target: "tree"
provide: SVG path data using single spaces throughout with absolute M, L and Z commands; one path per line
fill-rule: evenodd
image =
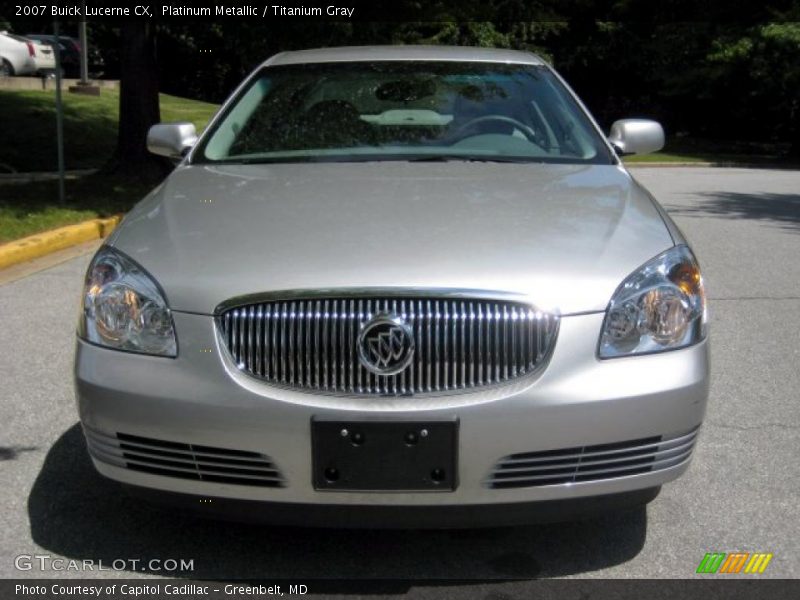
M 756 25 L 735 36 L 729 36 L 715 40 L 707 61 L 714 69 L 706 85 L 710 87 L 716 84 L 716 96 L 718 100 L 724 98 L 738 110 L 734 115 L 739 118 L 732 124 L 739 128 L 749 125 L 751 136 L 760 132 L 776 140 L 783 139 L 791 142 L 791 154 L 800 155 L 800 60 L 800 22 L 773 22 Z
M 156 57 L 155 27 L 142 19 L 126 19 L 121 28 L 119 126 L 117 152 L 110 168 L 116 172 L 145 175 L 163 173 L 163 166 L 161 162 L 146 151 L 146 138 L 149 128 L 160 121 L 159 93 Z

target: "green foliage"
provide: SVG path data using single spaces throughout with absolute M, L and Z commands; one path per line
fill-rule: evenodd
M 57 168 L 55 101 L 54 90 L 44 91 L 0 91 L 0 111 L 4 122 L 13 123 L 14 127 L 4 128 L 3 142 L 0 146 L 0 171 L 51 171 Z M 64 111 L 65 160 L 67 169 L 101 168 L 116 149 L 119 95 L 116 90 L 102 89 L 100 97 L 63 93 Z M 216 105 L 161 94 L 161 114 L 164 121 L 186 120 L 195 123 L 201 130 L 216 109 Z
M 57 181 L 51 180 L 20 184 L 0 183 L 0 243 L 49 229 L 96 217 L 126 212 L 158 182 L 140 174 L 135 177 L 110 176 L 104 172 L 87 176 L 67 178 L 66 187 L 66 205 L 59 205 Z M 55 100 L 53 91 L 0 91 L 0 113 L 15 127 L 3 129 L 3 142 L 0 146 L 0 171 L 48 171 L 56 169 L 55 126 Z M 116 139 L 119 97 L 117 91 L 104 89 L 99 97 L 64 94 L 65 116 L 65 153 L 67 169 L 98 168 L 103 166 L 116 147 Z M 160 98 L 162 118 L 167 121 L 183 120 L 193 122 L 201 131 L 216 109 L 216 105 L 162 94 Z
M 705 85 L 721 96 L 725 89 L 729 91 L 728 96 L 733 100 L 731 108 L 732 116 L 738 121 L 760 129 L 773 139 L 785 138 L 788 132 L 796 144 L 800 125 L 800 22 L 774 22 L 752 26 L 742 31 L 732 32 L 714 39 L 707 57 L 709 79 Z
M 5 130 L 0 148 L 0 161 L 3 171 L 53 171 L 57 166 L 55 102 L 55 95 L 52 91 L 0 91 L 0 114 L 4 115 L 4 120 L 15 125 Z M 64 127 L 66 164 L 68 169 L 81 169 L 99 166 L 115 150 L 118 96 L 107 93 L 104 89 L 100 97 L 64 93 Z
M 687 0 L 497 0 L 426 1 L 412 0 L 373 1 L 359 9 L 377 18 L 391 14 L 392 22 L 309 20 L 267 20 L 250 23 L 237 20 L 160 21 L 158 30 L 159 75 L 163 92 L 221 102 L 249 71 L 272 54 L 285 50 L 346 45 L 395 44 L 444 44 L 501 47 L 534 51 L 557 67 L 606 128 L 616 119 L 634 115 L 660 119 L 669 133 L 734 140 L 754 140 L 786 144 L 798 138 L 798 99 L 800 0 L 769 0 L 732 6 L 729 0 L 694 2 Z M 106 25 L 93 25 L 95 38 L 113 53 L 113 29 Z M 112 54 L 108 71 L 114 71 Z
M 556 66 L 606 128 L 616 119 L 635 115 L 661 119 L 668 133 L 728 140 L 748 140 L 787 145 L 794 142 L 800 153 L 800 92 L 800 0 L 769 0 L 731 5 L 730 0 L 658 0 L 429 0 L 375 0 L 358 8 L 378 19 L 387 14 L 392 22 L 313 19 L 218 20 L 198 19 L 162 20 L 158 22 L 158 65 L 161 91 L 220 103 L 252 69 L 276 52 L 313 47 L 382 44 L 446 44 L 502 47 L 534 51 Z M 118 77 L 119 33 L 113 22 L 99 20 L 90 23 L 89 37 L 103 52 L 108 77 Z M 13 25 L 20 32 L 43 27 L 39 21 L 15 19 Z M 75 22 L 63 22 L 64 33 L 76 35 Z
M 71 224 L 98 217 L 105 217 L 126 212 L 158 182 L 132 178 L 112 177 L 96 174 L 78 178 L 69 178 L 66 182 L 66 204 L 60 205 L 57 200 L 58 196 L 57 181 L 53 180 L 22 184 L 2 184 L 0 197 L 0 243 L 27 236 L 41 231 Z

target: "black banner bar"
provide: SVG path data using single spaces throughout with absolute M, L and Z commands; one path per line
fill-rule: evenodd
M 122 599 L 143 600 L 235 600 L 247 598 L 292 598 L 353 595 L 376 597 L 405 595 L 409 597 L 486 598 L 553 600 L 582 600 L 588 598 L 623 600 L 665 600 L 688 599 L 717 600 L 794 599 L 800 597 L 800 580 L 761 579 L 732 576 L 715 576 L 709 579 L 699 575 L 697 579 L 655 580 L 498 580 L 457 581 L 439 580 L 291 580 L 281 579 L 261 581 L 195 581 L 164 579 L 22 579 L 0 581 L 0 597 L 4 600 L 27 598 L 39 600 L 118 600 Z
M 566 18 L 588 22 L 602 21 L 663 23 L 720 22 L 748 24 L 779 20 L 784 11 L 791 9 L 791 0 L 774 0 L 767 6 L 763 3 L 738 4 L 733 11 L 729 0 L 662 0 L 658 2 L 619 2 L 611 0 L 588 2 L 581 0 L 541 0 L 537 2 L 502 0 L 329 0 L 325 2 L 286 0 L 137 0 L 138 3 L 119 0 L 87 0 L 85 9 L 81 0 L 17 0 L 6 7 L 0 16 L 10 21 L 17 17 L 76 20 L 84 17 L 90 20 L 146 19 L 173 23 L 238 19 L 251 22 L 309 20 L 347 22 L 363 21 L 376 22 L 555 22 Z

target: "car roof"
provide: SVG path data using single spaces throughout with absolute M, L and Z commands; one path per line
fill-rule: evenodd
M 538 65 L 546 64 L 541 58 L 531 52 L 494 48 L 410 45 L 396 45 L 394 46 L 360 46 L 323 48 L 282 52 L 264 62 L 262 66 L 269 66 L 334 62 L 404 61 L 436 61 L 508 63 Z
M 56 35 L 50 34 L 31 33 L 26 35 L 26 37 L 34 39 L 55 39 Z M 70 36 L 66 35 L 59 35 L 59 40 L 70 40 L 75 39 Z
M 6 31 L 3 31 L 2 34 L 3 35 L 19 42 L 26 43 L 24 42 L 30 41 L 26 37 Z

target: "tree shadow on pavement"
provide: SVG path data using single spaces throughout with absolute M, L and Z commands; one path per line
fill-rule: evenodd
M 101 561 L 108 567 L 116 559 L 141 559 L 138 570 L 148 574 L 197 579 L 326 579 L 459 580 L 463 582 L 550 577 L 596 570 L 629 561 L 639 553 L 645 541 L 647 519 L 644 507 L 579 522 L 496 529 L 422 531 L 405 530 L 358 530 L 310 529 L 260 526 L 199 519 L 183 512 L 154 507 L 125 493 L 124 487 L 97 474 L 89 458 L 80 425 L 76 424 L 64 433 L 51 448 L 29 496 L 28 509 L 33 541 L 44 549 L 70 559 Z M 193 560 L 194 571 L 170 573 L 149 569 L 149 559 Z
M 668 211 L 672 216 L 691 217 L 718 217 L 734 219 L 748 219 L 766 222 L 791 231 L 800 232 L 800 194 L 770 193 L 707 192 L 698 195 L 703 199 L 691 207 L 683 206 L 667 206 Z
M 19 454 L 23 452 L 27 452 L 34 451 L 38 448 L 34 447 L 29 447 L 13 446 L 7 447 L 3 446 L 5 447 L 0 447 L 0 461 L 11 460 L 18 458 Z

